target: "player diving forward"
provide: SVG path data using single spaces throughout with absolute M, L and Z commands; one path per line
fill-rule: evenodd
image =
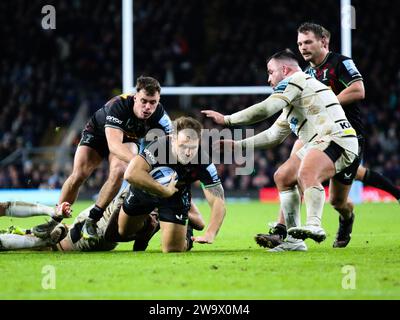
M 192 244 L 187 235 L 186 223 L 191 200 L 191 183 L 201 180 L 207 200 L 211 208 L 211 214 L 210 221 L 204 235 L 192 238 L 193 242 L 212 244 L 224 220 L 225 210 L 224 191 L 215 166 L 200 147 L 201 125 L 197 120 L 189 117 L 180 117 L 173 122 L 173 131 L 171 135 L 159 138 L 142 150 L 139 156 L 135 157 L 130 163 L 124 177 L 131 185 L 130 191 L 121 208 L 118 219 L 111 219 L 110 227 L 106 234 L 106 239 L 117 242 L 119 237 L 125 237 L 136 232 L 141 229 L 149 213 L 158 208 L 159 217 L 162 236 L 161 240 L 163 252 L 180 252 L 190 249 Z M 154 180 L 149 173 L 151 170 L 163 166 L 171 167 L 177 174 L 178 180 L 172 179 L 168 185 L 164 186 Z
M 304 145 L 299 151 L 294 154 L 283 164 L 291 173 L 291 180 L 286 181 L 284 186 L 278 186 L 282 210 L 288 227 L 288 242 L 296 246 L 297 250 L 307 250 L 304 243 L 293 240 L 293 238 L 302 239 L 310 238 L 318 242 L 322 241 L 327 237 L 321 225 L 321 221 L 325 199 L 325 193 L 321 183 L 332 178 L 337 174 L 357 161 L 358 147 L 356 132 L 348 121 L 338 100 L 333 91 L 317 80 L 301 71 L 295 56 L 290 50 L 284 50 L 273 55 L 267 62 L 270 85 L 274 87 L 274 93 L 265 100 L 246 109 L 227 116 L 211 110 L 202 111 L 207 117 L 211 117 L 217 124 L 234 125 L 240 125 L 249 124 L 261 121 L 283 110 L 271 128 L 253 137 L 234 143 L 244 148 L 249 142 L 256 148 L 262 147 L 271 148 L 282 142 L 291 132 L 295 133 Z M 303 190 L 307 214 L 307 221 L 304 227 L 300 227 L 300 195 L 296 185 Z M 283 245 L 275 251 L 286 250 Z M 232 144 L 232 140 L 220 142 Z M 343 192 L 334 188 L 331 192 Z M 348 205 L 347 210 L 352 210 L 352 206 Z

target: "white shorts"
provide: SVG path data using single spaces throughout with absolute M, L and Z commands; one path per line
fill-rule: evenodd
M 326 136 L 314 141 L 305 144 L 301 149 L 296 152 L 296 155 L 302 160 L 311 149 L 316 149 L 325 152 L 330 158 L 334 162 L 336 174 L 344 170 L 348 167 L 357 159 L 358 155 L 344 148 L 337 143 L 338 138 L 335 138 L 335 142 L 330 136 Z M 344 139 L 349 139 L 347 138 L 341 138 Z

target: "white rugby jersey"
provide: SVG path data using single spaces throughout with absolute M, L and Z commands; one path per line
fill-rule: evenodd
M 358 143 L 356 137 L 356 133 L 347 119 L 342 107 L 333 91 L 325 85 L 303 72 L 299 71 L 281 81 L 274 89 L 274 93 L 265 100 L 246 109 L 225 117 L 226 124 L 247 124 L 257 122 L 269 117 L 283 109 L 281 115 L 269 130 L 269 137 L 265 136 L 267 139 L 275 138 L 281 140 L 276 142 L 280 143 L 291 132 L 295 133 L 304 144 L 313 141 L 328 135 L 335 142 L 342 147 L 356 154 L 358 153 Z M 281 132 L 271 132 L 272 130 Z

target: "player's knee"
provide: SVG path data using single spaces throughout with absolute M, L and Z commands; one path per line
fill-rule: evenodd
M 84 170 L 74 170 L 74 171 L 70 176 L 69 178 L 72 184 L 75 185 L 81 185 L 87 179 L 90 174 Z
M 293 177 L 291 177 L 289 176 L 287 171 L 278 169 L 274 174 L 274 181 L 275 183 L 278 188 L 284 188 L 291 187 L 293 183 L 292 184 Z
M 128 229 L 123 226 L 119 225 L 118 228 L 118 234 L 119 238 L 124 238 L 128 237 L 129 234 Z
M 302 186 L 304 188 L 310 187 L 316 183 L 316 179 L 315 175 L 311 170 L 301 169 L 299 171 L 297 180 L 301 187 Z
M 330 197 L 329 201 L 332 206 L 335 210 L 341 210 L 346 208 L 347 206 L 347 199 L 341 198 Z
M 115 182 L 122 182 L 124 176 L 125 168 L 124 166 L 116 166 L 112 168 L 111 169 L 109 175 L 108 180 Z

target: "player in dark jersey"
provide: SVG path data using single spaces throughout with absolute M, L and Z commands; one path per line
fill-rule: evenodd
M 101 163 L 103 159 L 107 158 L 109 162 L 109 175 L 105 183 L 100 190 L 98 198 L 85 223 L 82 232 L 85 239 L 97 239 L 96 223 L 102 216 L 105 209 L 116 195 L 121 186 L 127 165 L 138 153 L 138 148 L 137 144 L 140 138 L 144 137 L 150 129 L 159 129 L 169 134 L 172 128 L 170 119 L 160 102 L 160 96 L 161 88 L 159 83 L 155 78 L 142 76 L 137 79 L 136 94 L 126 94 L 115 97 L 109 101 L 91 117 L 82 133 L 82 137 L 76 152 L 74 160 L 73 171 L 63 185 L 60 196 L 59 203 L 68 202 L 72 204 L 76 199 L 81 185 Z M 49 225 L 45 224 L 37 227 L 36 231 L 39 235 L 42 229 L 45 234 Z M 53 225 L 56 221 L 50 221 Z
M 362 158 L 365 134 L 361 116 L 359 101 L 364 99 L 365 93 L 362 77 L 351 58 L 329 51 L 330 32 L 321 26 L 313 23 L 304 23 L 298 29 L 298 45 L 300 52 L 305 60 L 311 64 L 304 71 L 331 88 L 337 96 L 349 121 L 357 133 L 360 147 L 359 154 Z M 400 190 L 384 176 L 363 166 L 358 163 L 358 167 L 354 166 L 343 172 L 332 182 L 341 185 L 342 190 L 350 188 L 353 179 L 361 181 L 365 184 L 382 189 L 391 194 L 400 202 Z M 256 242 L 263 246 L 273 247 L 280 244 L 286 236 L 286 229 L 283 215 L 280 214 L 278 222 L 270 231 L 270 235 L 260 234 L 256 236 Z M 354 214 L 350 214 L 347 220 L 339 217 L 339 229 L 333 247 L 346 247 L 350 240 L 354 218 Z M 331 204 L 340 212 L 350 212 L 349 208 L 345 208 L 347 200 L 339 195 L 331 200 Z M 285 179 L 285 173 L 277 172 L 274 177 L 277 184 Z M 299 149 L 303 146 L 300 141 L 296 141 L 292 153 Z
M 149 214 L 157 207 L 162 235 L 162 252 L 181 252 L 190 249 L 193 241 L 201 243 L 213 243 L 216 236 L 222 224 L 225 214 L 224 191 L 215 166 L 209 160 L 200 147 L 201 124 L 195 119 L 188 117 L 180 117 L 174 121 L 174 129 L 171 136 L 162 137 L 154 141 L 141 151 L 140 156 L 134 158 L 130 163 L 125 173 L 125 178 L 131 185 L 130 191 L 124 202 L 116 222 L 119 226 L 110 229 L 118 230 L 114 234 L 106 232 L 106 239 L 113 241 L 117 239 L 132 237 L 142 227 Z M 211 215 L 210 222 L 203 236 L 194 237 L 188 236 L 186 224 L 191 200 L 191 184 L 199 180 L 203 184 L 206 196 L 211 208 Z M 151 177 L 149 171 L 160 166 L 168 166 L 177 172 L 177 180 L 173 179 L 167 186 L 163 186 Z

